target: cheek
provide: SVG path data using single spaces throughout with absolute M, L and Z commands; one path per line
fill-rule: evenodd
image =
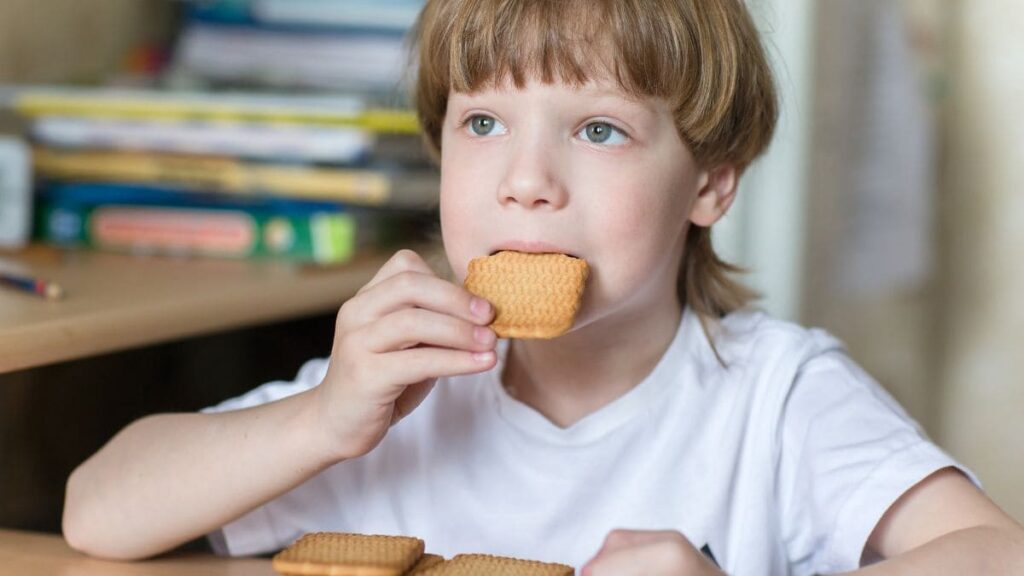
M 657 243 L 667 250 L 672 239 L 676 237 L 687 220 L 692 195 L 682 175 L 662 172 L 658 177 L 656 171 L 651 172 L 636 174 L 634 178 L 616 178 L 615 182 L 606 183 L 604 198 L 600 203 L 593 232 L 615 240 L 617 248 L 627 252 L 641 248 L 639 244 Z
M 608 195 L 601 211 L 592 221 L 592 228 L 588 232 L 591 237 L 600 239 L 601 251 L 609 266 L 599 272 L 607 288 L 616 293 L 634 289 L 656 275 L 675 267 L 681 258 L 683 231 L 686 227 L 688 207 L 690 203 L 687 190 L 682 178 L 668 178 L 656 179 L 639 177 L 630 182 L 616 182 L 621 193 Z
M 634 289 L 637 285 L 648 281 L 673 259 L 677 259 L 675 246 L 682 223 L 662 226 L 658 226 L 649 218 L 640 218 L 640 213 L 634 213 L 630 219 L 622 218 L 605 228 L 608 240 L 605 245 L 602 279 L 608 283 L 608 288 L 616 292 Z
M 455 196 L 444 191 L 444 184 L 442 184 L 440 207 L 441 234 L 445 253 L 450 267 L 460 283 L 464 280 L 470 256 L 468 251 L 471 232 L 472 215 L 465 203 L 460 203 Z
M 442 236 L 445 252 L 451 268 L 459 282 L 464 281 L 469 260 L 478 254 L 473 253 L 474 239 L 479 233 L 485 214 L 482 206 L 486 169 L 477 163 L 464 161 L 457 150 L 446 149 L 442 153 L 439 205 Z

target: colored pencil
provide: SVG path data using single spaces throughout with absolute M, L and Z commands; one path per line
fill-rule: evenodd
M 56 283 L 0 271 L 0 285 L 6 286 L 23 291 L 38 295 L 48 299 L 60 299 L 64 293 L 62 288 Z

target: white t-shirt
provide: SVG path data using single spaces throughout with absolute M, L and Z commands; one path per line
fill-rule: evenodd
M 499 342 L 499 363 L 493 370 L 479 375 L 441 379 L 421 406 L 392 429 L 372 453 L 333 466 L 288 493 L 248 513 L 209 537 L 220 553 L 243 555 L 273 551 L 311 530 L 413 535 L 425 539 L 427 551 L 447 556 L 465 552 L 489 553 L 581 566 L 596 553 L 608 533 L 614 528 L 679 530 L 698 548 L 706 547 L 729 575 L 818 574 L 857 568 L 868 536 L 889 506 L 910 487 L 941 468 L 958 465 L 927 438 L 892 398 L 844 354 L 839 343 L 821 330 L 809 330 L 747 310 L 726 317 L 715 343 L 728 369 L 719 364 L 695 315 L 687 310 L 672 344 L 652 372 L 630 392 L 567 428 L 559 428 L 530 407 L 512 398 L 498 382 L 508 342 Z M 324 359 L 307 362 L 293 383 L 274 382 L 208 410 L 217 411 L 253 406 L 306 390 L 320 383 L 328 365 Z

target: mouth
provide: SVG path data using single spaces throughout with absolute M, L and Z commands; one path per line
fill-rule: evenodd
M 490 257 L 502 251 L 512 251 L 525 253 L 548 254 L 562 254 L 577 259 L 582 259 L 579 255 L 552 244 L 541 242 L 513 242 L 503 243 L 488 253 Z

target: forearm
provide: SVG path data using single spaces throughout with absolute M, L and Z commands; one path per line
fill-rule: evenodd
M 1024 574 L 1024 533 L 1019 528 L 1005 527 L 979 526 L 949 533 L 902 554 L 865 568 L 848 573 L 849 576 L 882 576 L 895 575 L 906 576 L 923 575 L 932 576 L 970 574 Z
M 64 517 L 64 534 L 73 547 L 96 556 L 126 559 L 155 555 L 209 532 L 295 486 L 335 461 L 313 435 L 313 391 L 252 409 L 218 414 L 165 414 L 146 417 L 126 427 L 104 447 L 72 473 L 68 481 Z

